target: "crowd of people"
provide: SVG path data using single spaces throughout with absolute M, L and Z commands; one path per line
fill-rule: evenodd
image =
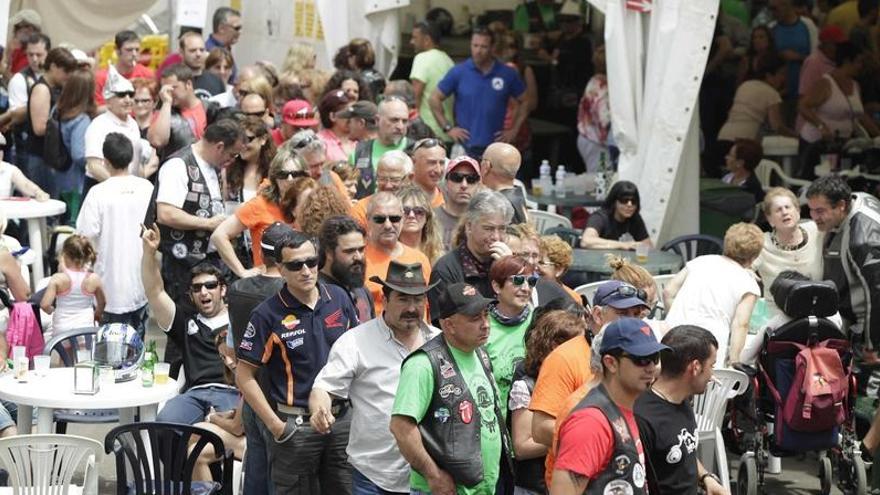
M 842 295 L 840 313 L 864 363 L 876 364 L 880 333 L 871 328 L 880 304 L 880 271 L 872 261 L 879 246 L 880 202 L 833 175 L 817 179 L 804 194 L 814 221 L 800 222 L 800 200 L 787 188 L 762 189 L 752 174 L 763 152 L 755 141 L 764 118 L 777 133 L 792 133 L 778 91 L 800 78 L 800 116 L 820 140 L 853 123 L 831 104 L 850 101 L 849 112 L 860 110 L 858 78 L 866 52 L 845 41 L 831 14 L 812 56 L 797 37 L 804 17 L 792 17 L 792 0 L 769 0 L 776 27 L 756 27 L 738 75 L 742 82 L 716 138 L 707 139 L 707 155 L 726 162 L 725 180 L 760 195 L 769 231 L 742 222 L 727 229 L 722 254 L 693 258 L 661 292 L 647 269 L 617 256 L 609 260 L 613 272 L 588 301 L 563 282 L 572 264 L 572 243 L 534 230 L 517 177 L 529 152 L 527 118 L 536 105 L 535 75 L 516 58 L 520 32 L 560 29 L 538 52 L 568 64 L 573 49 L 584 48 L 578 73 L 567 74 L 584 90 L 576 127 L 588 171 L 605 162 L 610 134 L 604 49 L 591 50 L 581 12 L 556 12 L 549 1 L 529 2 L 516 9 L 513 30 L 477 28 L 470 36 L 470 57 L 457 65 L 440 47 L 440 28 L 426 21 L 413 26 L 411 41 L 417 52 L 409 80 L 387 80 L 375 67 L 371 43 L 357 38 L 338 51 L 332 75 L 316 68 L 314 49 L 301 43 L 291 47 L 281 71 L 264 62 L 239 67 L 230 53 L 243 28 L 241 13 L 225 6 L 214 11 L 211 35 L 185 31 L 173 52 L 155 71 L 139 63 L 140 37 L 130 30 L 115 35 L 116 61 L 103 69 L 74 47 L 53 46 L 35 11 L 23 10 L 13 16 L 8 110 L 0 116 L 9 161 L 0 162 L 0 189 L 39 200 L 62 199 L 68 210 L 61 222 L 74 225 L 45 288 L 33 295 L 10 249 L 0 251 L 0 282 L 14 301 L 35 300 L 51 318 L 47 336 L 80 327 L 123 322 L 148 339 L 155 330 L 168 336 L 163 356 L 182 389 L 159 411 L 158 421 L 197 425 L 216 432 L 244 463 L 244 493 L 429 493 L 442 494 L 727 493 L 716 474 L 699 463 L 692 395 L 704 393 L 715 369 L 753 361 L 748 322 L 757 301 L 780 274 L 795 271 L 810 279 L 832 278 Z M 598 250 L 631 250 L 653 244 L 640 213 L 640 194 L 634 183 L 620 180 L 588 220 L 578 246 Z M 877 3 L 860 0 L 849 38 L 874 31 Z M 708 72 L 729 63 L 730 42 L 718 30 Z M 13 403 L 0 410 L 0 436 L 15 435 Z M 865 457 L 880 446 L 880 424 L 862 442 Z M 193 476 L 211 477 L 203 458 Z

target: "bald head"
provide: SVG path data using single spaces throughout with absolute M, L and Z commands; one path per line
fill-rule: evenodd
M 481 166 L 484 184 L 494 189 L 498 186 L 512 185 L 521 164 L 521 155 L 517 148 L 507 143 L 496 142 L 488 146 L 483 155 Z
M 384 146 L 397 146 L 406 135 L 409 122 L 409 110 L 406 104 L 398 99 L 386 99 L 378 105 L 378 138 Z
M 267 105 L 262 96 L 256 93 L 249 93 L 240 100 L 240 108 L 243 113 L 249 116 L 262 116 L 267 111 Z

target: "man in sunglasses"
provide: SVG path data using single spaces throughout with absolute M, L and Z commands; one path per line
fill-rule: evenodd
M 309 401 L 312 426 L 321 433 L 330 433 L 335 419 L 331 411 L 333 397 L 352 400 L 352 429 L 358 433 L 350 437 L 347 450 L 353 469 L 353 494 L 361 494 L 382 492 L 409 493 L 410 468 L 400 452 L 388 428 L 403 360 L 411 352 L 417 349 L 440 333 L 439 329 L 429 326 L 424 320 L 427 301 L 426 294 L 430 288 L 422 274 L 422 267 L 418 264 L 403 264 L 391 261 L 386 278 L 373 277 L 373 281 L 382 285 L 386 301 L 385 310 L 380 316 L 364 323 L 342 335 L 333 346 L 326 364 L 316 377 Z
M 376 169 L 381 157 L 387 152 L 393 150 L 405 150 L 408 144 L 406 136 L 409 122 L 409 110 L 406 103 L 396 98 L 383 100 L 378 107 L 378 133 L 375 139 L 358 142 L 355 150 L 350 157 L 350 162 L 360 170 L 360 177 L 357 184 L 356 198 L 361 199 L 377 191 Z
M 669 347 L 658 342 L 647 324 L 635 318 L 621 318 L 611 323 L 605 328 L 599 349 L 603 369 L 601 383 L 591 390 L 560 423 L 552 482 L 550 486 L 550 493 L 629 493 L 637 495 L 647 493 L 645 456 L 633 410 L 636 399 L 649 388 L 656 376 L 661 351 L 668 351 Z
M 481 295 L 475 286 L 465 283 L 440 284 L 436 308 L 443 333 L 432 339 L 404 360 L 393 408 L 390 428 L 404 457 L 411 465 L 410 485 L 413 493 L 451 494 L 456 493 L 495 493 L 499 478 L 508 479 L 512 471 L 512 446 L 502 411 L 506 404 L 501 404 L 488 355 L 482 347 L 488 341 L 489 333 L 488 307 L 492 300 Z
M 394 194 L 399 190 L 412 178 L 414 165 L 410 157 L 402 151 L 394 150 L 386 153 L 379 160 L 376 171 L 377 192 L 386 192 Z M 370 195 L 357 201 L 352 207 L 350 215 L 364 227 L 368 227 L 367 208 L 374 195 Z
M 153 225 L 144 229 L 142 236 L 143 252 L 141 270 L 145 292 L 156 323 L 181 350 L 186 379 L 183 388 L 184 392 L 166 403 L 157 417 L 158 421 L 187 424 L 191 425 L 203 421 L 212 408 L 216 411 L 229 411 L 237 406 L 239 399 L 238 390 L 225 383 L 224 374 L 225 365 L 216 349 L 216 339 L 219 334 L 228 330 L 229 318 L 225 301 L 226 285 L 222 274 L 217 268 L 207 263 L 202 263 L 193 267 L 186 276 L 189 305 L 174 301 L 165 290 L 156 256 L 162 236 L 158 227 Z
M 649 469 L 649 484 L 651 493 L 696 494 L 698 485 L 709 495 L 729 495 L 716 475 L 704 469 L 697 456 L 697 425 L 690 399 L 695 395 L 705 393 L 715 365 L 718 345 L 717 339 L 706 329 L 690 325 L 681 325 L 670 330 L 661 340 L 673 351 L 662 353 L 660 375 L 647 392 L 640 395 L 635 403 L 634 410 Z
M 366 274 L 368 281 L 366 285 L 373 299 L 375 314 L 381 314 L 384 307 L 384 297 L 381 284 L 371 281 L 374 276 L 382 277 L 387 272 L 389 264 L 392 259 L 401 263 L 419 263 L 422 267 L 423 275 L 425 279 L 431 278 L 431 264 L 427 257 L 420 251 L 406 245 L 399 241 L 399 237 L 403 218 L 403 207 L 399 198 L 392 193 L 380 192 L 373 195 L 367 210 L 367 242 L 365 252 L 366 262 Z
M 444 202 L 443 194 L 439 187 L 447 161 L 446 150 L 441 141 L 434 138 L 427 138 L 416 142 L 411 153 L 414 165 L 412 182 L 420 187 L 430 201 L 432 209 L 442 206 Z
M 442 227 L 444 247 L 448 251 L 452 248 L 451 243 L 452 237 L 460 218 L 465 212 L 472 197 L 480 187 L 481 181 L 480 166 L 475 160 L 467 156 L 461 156 L 447 161 L 444 176 L 445 180 L 443 184 L 444 194 L 444 204 L 434 209 L 435 216 Z
M 351 470 L 346 460 L 345 448 L 348 442 L 350 425 L 349 402 L 341 400 L 331 403 L 330 412 L 336 419 L 329 435 L 323 435 L 311 427 L 308 400 L 315 377 L 326 363 L 331 347 L 339 337 L 357 322 L 356 312 L 348 296 L 341 288 L 320 282 L 318 278 L 318 253 L 316 242 L 300 232 L 295 232 L 276 244 L 274 256 L 285 282 L 284 287 L 254 310 L 236 351 L 240 361 L 236 371 L 237 383 L 245 399 L 267 427 L 274 441 L 268 442 L 272 463 L 272 478 L 277 493 L 315 493 L 319 491 L 327 493 L 350 493 Z M 256 379 L 257 371 L 264 366 L 268 383 L 268 400 Z
M 528 222 L 523 190 L 515 186 L 514 182 L 521 164 L 521 155 L 517 148 L 507 143 L 493 143 L 487 147 L 481 161 L 482 181 L 485 186 L 500 193 L 510 201 L 514 209 L 514 215 L 512 223 L 516 224 Z

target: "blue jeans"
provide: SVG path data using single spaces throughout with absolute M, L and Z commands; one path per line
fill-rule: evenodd
M 210 386 L 205 388 L 191 389 L 182 394 L 175 397 L 167 402 L 157 417 L 157 421 L 193 425 L 204 420 L 212 407 L 218 412 L 231 410 L 236 407 L 240 399 L 240 395 L 237 390 L 218 386 Z
M 274 441 L 268 437 L 268 430 L 246 401 L 242 408 L 242 419 L 247 441 L 247 451 L 245 456 L 243 469 L 244 477 L 243 495 L 274 495 L 274 485 L 271 480 L 270 463 L 266 441 Z
M 12 426 L 16 426 L 17 412 L 17 404 L 4 400 L 0 400 L 0 432 Z
M 135 328 L 141 338 L 141 340 L 145 342 L 145 338 L 146 326 L 148 318 L 147 309 L 148 305 L 145 305 L 140 308 L 130 312 L 118 314 L 114 313 L 104 312 L 102 317 L 101 324 L 118 323 L 123 323 L 131 326 Z
M 55 170 L 47 165 L 41 156 L 28 154 L 26 161 L 27 165 L 25 173 L 29 179 L 37 184 L 41 189 L 47 193 L 55 200 L 59 197 L 59 193 L 56 184 Z
M 352 495 L 401 495 L 397 492 L 393 492 L 382 489 L 355 468 L 352 468 Z

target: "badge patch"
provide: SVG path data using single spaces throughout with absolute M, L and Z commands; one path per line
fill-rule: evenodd
M 675 445 L 670 448 L 667 454 L 666 459 L 667 464 L 675 464 L 681 461 L 682 457 L 682 453 L 680 445 Z
M 246 340 L 242 340 L 239 346 L 239 349 L 247 351 L 251 351 L 253 347 L 253 345 L 251 341 Z
M 291 350 L 295 350 L 297 347 L 301 346 L 304 342 L 304 338 L 298 338 L 293 340 L 286 342 L 286 346 Z
M 448 379 L 456 375 L 456 373 L 453 364 L 450 362 L 445 361 L 441 361 L 440 366 L 440 373 L 442 378 Z
M 633 467 L 633 482 L 636 487 L 641 489 L 645 484 L 646 477 L 645 474 L 645 469 L 639 461 Z
M 504 81 L 501 77 L 496 77 L 492 79 L 491 84 L 493 89 L 497 91 L 501 91 L 504 87 Z
M 617 480 L 613 480 L 606 485 L 603 491 L 603 495 L 633 495 L 634 491 L 632 486 L 627 481 L 618 479 Z
M 180 241 L 184 238 L 185 234 L 183 231 L 172 229 L 170 235 L 172 240 L 176 241 Z
M 199 329 L 197 323 L 193 320 L 192 319 L 188 321 L 187 328 L 187 334 L 189 335 L 193 335 L 197 333 Z
M 631 438 L 629 430 L 623 417 L 618 417 L 615 421 L 611 423 L 614 429 L 620 437 L 623 442 L 630 442 Z
M 203 242 L 199 240 L 195 240 L 193 243 L 193 248 L 192 250 L 193 254 L 199 254 L 201 251 L 202 246 Z
M 287 329 L 292 329 L 301 322 L 294 314 L 288 314 L 281 322 L 282 326 L 283 326 Z
M 441 407 L 434 412 L 434 416 L 437 421 L 441 423 L 447 423 L 451 415 L 449 410 L 445 407 Z
M 461 420 L 466 424 L 470 424 L 473 418 L 474 404 L 469 401 L 465 400 L 460 402 L 458 407 Z
M 325 328 L 335 328 L 343 326 L 341 319 L 342 319 L 342 313 L 341 309 L 338 309 L 324 319 Z
M 189 178 L 193 181 L 199 181 L 201 177 L 201 174 L 199 169 L 198 166 L 193 166 L 189 165 L 188 167 L 187 165 L 187 171 Z
M 206 209 L 200 209 L 196 211 L 196 216 L 200 217 L 201 218 L 210 218 L 210 212 Z
M 186 258 L 188 254 L 188 250 L 185 244 L 181 243 L 177 243 L 172 246 L 172 253 L 175 258 L 180 259 Z
M 448 398 L 451 395 L 458 396 L 462 394 L 462 389 L 450 383 L 445 385 L 439 389 L 439 395 L 444 399 Z
M 476 290 L 473 286 L 469 285 L 465 285 L 462 290 L 462 295 L 472 297 L 476 295 Z
M 210 203 L 210 196 L 205 194 L 201 194 L 203 195 L 199 195 L 198 204 L 200 209 L 206 209 L 209 207 Z
M 243 338 L 253 338 L 255 335 L 255 328 L 252 323 L 249 322 L 243 335 Z
M 625 455 L 620 455 L 614 458 L 614 463 L 615 471 L 617 475 L 623 475 L 629 466 L 631 462 L 629 458 Z

